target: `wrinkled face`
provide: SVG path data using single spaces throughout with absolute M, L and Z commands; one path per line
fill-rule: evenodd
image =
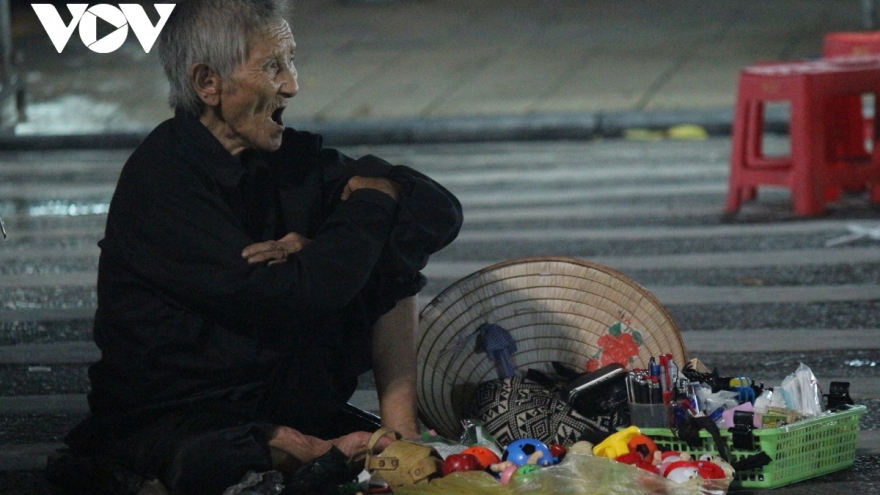
M 297 76 L 293 61 L 296 45 L 287 22 L 280 22 L 261 36 L 251 40 L 247 61 L 233 71 L 228 82 L 224 84 L 219 109 L 226 128 L 220 137 L 221 142 L 234 156 L 246 149 L 273 151 L 280 147 L 284 126 L 281 116 L 288 100 L 298 92 Z

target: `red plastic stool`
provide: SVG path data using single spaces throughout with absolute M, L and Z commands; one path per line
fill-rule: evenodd
M 867 153 L 865 146 L 865 140 L 870 138 L 873 131 L 873 118 L 862 116 L 862 101 L 860 96 L 843 96 L 828 102 L 830 112 L 827 119 L 827 125 L 830 133 L 829 146 L 829 153 L 836 156 L 852 156 Z M 875 55 L 880 54 L 880 31 L 866 31 L 864 32 L 834 32 L 826 34 L 823 41 L 822 57 L 826 58 L 841 56 L 864 55 Z
M 725 208 L 726 213 L 737 213 L 742 202 L 754 199 L 759 185 L 785 186 L 791 190 L 795 214 L 803 216 L 817 215 L 824 212 L 826 202 L 844 189 L 851 189 L 859 185 L 871 187 L 871 201 L 880 202 L 880 148 L 877 144 L 877 132 L 872 133 L 873 149 L 871 154 L 851 157 L 830 157 L 827 149 L 828 131 L 825 119 L 828 112 L 827 102 L 832 98 L 869 93 L 875 94 L 875 113 L 880 103 L 880 57 L 841 57 L 812 61 L 755 65 L 741 70 L 734 118 L 729 188 Z M 765 103 L 774 101 L 789 101 L 791 106 L 790 140 L 791 154 L 783 157 L 766 157 L 762 150 Z
M 847 56 L 856 55 L 874 55 L 880 53 L 880 31 L 867 31 L 863 32 L 837 32 L 827 33 L 823 40 L 823 46 L 822 53 L 823 57 Z

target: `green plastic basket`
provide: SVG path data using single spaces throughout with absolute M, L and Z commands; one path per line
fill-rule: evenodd
M 729 432 L 721 431 L 727 443 L 733 462 L 763 451 L 773 460 L 761 469 L 738 472 L 731 486 L 741 488 L 774 488 L 847 468 L 853 464 L 856 447 L 856 439 L 859 428 L 859 417 L 866 412 L 866 406 L 850 406 L 847 410 L 826 414 L 778 428 L 757 429 L 753 431 L 755 451 L 733 450 Z M 661 449 L 687 452 L 696 457 L 708 453 L 716 453 L 714 440 L 706 431 L 700 431 L 701 444 L 695 449 L 675 436 L 669 428 L 643 428 L 641 432 L 651 438 Z

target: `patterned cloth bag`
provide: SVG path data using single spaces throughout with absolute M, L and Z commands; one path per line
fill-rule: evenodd
M 534 438 L 547 444 L 554 443 L 569 445 L 581 439 L 596 444 L 615 431 L 617 427 L 626 425 L 629 420 L 627 411 L 610 411 L 607 415 L 588 417 L 578 413 L 557 391 L 527 378 L 509 377 L 484 382 L 477 386 L 468 408 L 469 417 L 482 421 L 488 432 L 504 446 L 517 439 Z

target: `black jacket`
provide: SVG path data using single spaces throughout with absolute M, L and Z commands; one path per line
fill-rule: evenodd
M 287 129 L 280 149 L 272 153 L 246 152 L 241 161 L 231 156 L 197 119 L 181 114 L 155 128 L 124 166 L 111 204 L 99 262 L 98 299 L 94 336 L 103 356 L 88 372 L 93 387 L 88 400 L 95 417 L 124 419 L 132 425 L 145 424 L 162 413 L 174 410 L 215 410 L 310 431 L 309 425 L 320 423 L 322 411 L 341 406 L 354 391 L 357 376 L 370 368 L 370 326 L 399 300 L 416 293 L 425 285 L 420 271 L 432 254 L 456 238 L 462 220 L 461 205 L 451 193 L 419 172 L 369 156 L 355 160 L 321 145 L 321 136 Z M 277 239 L 292 231 L 313 240 L 284 264 L 250 265 L 241 256 L 242 249 L 255 242 Z M 344 202 L 339 198 L 346 181 L 353 175 L 389 177 L 403 185 L 398 202 L 379 191 L 360 189 Z

